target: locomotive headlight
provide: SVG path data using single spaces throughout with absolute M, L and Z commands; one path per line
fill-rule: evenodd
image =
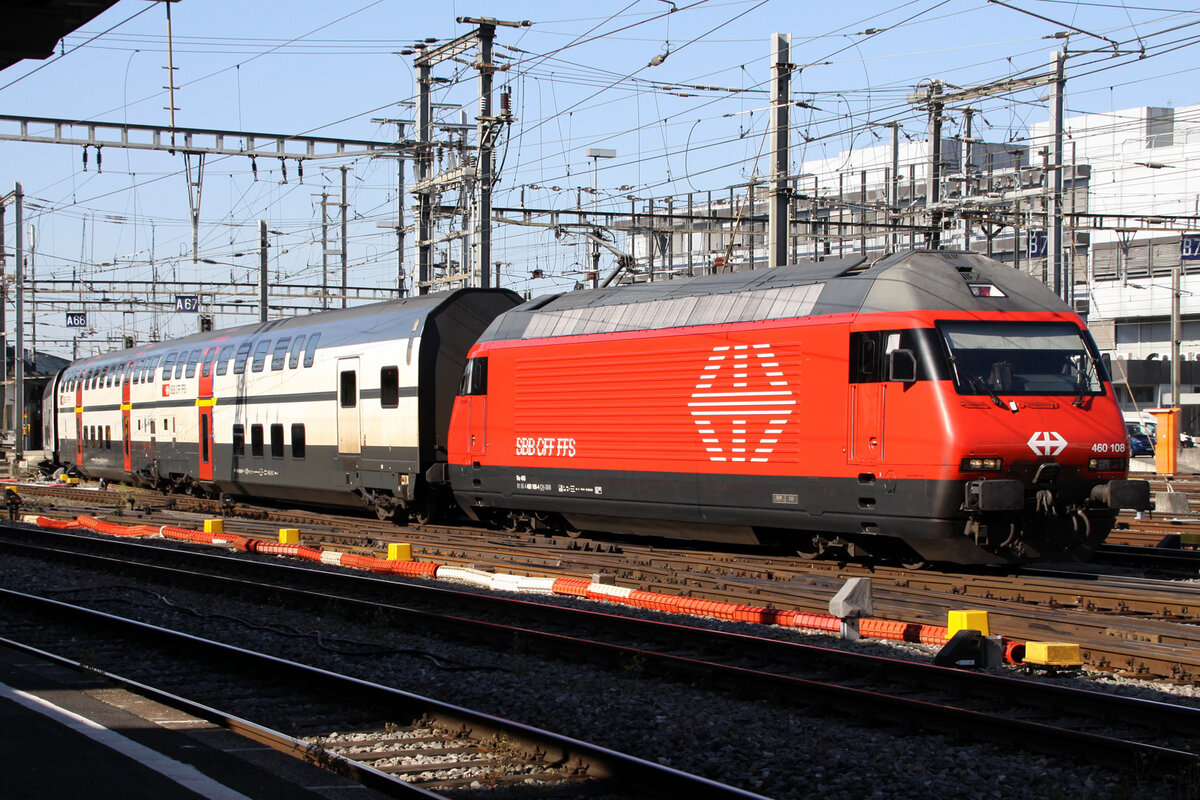
M 1002 458 L 964 458 L 961 463 L 960 470 L 965 472 L 1000 471 L 1002 466 Z
M 1124 458 L 1091 458 L 1088 464 L 1089 470 L 1100 472 L 1121 472 L 1126 470 Z

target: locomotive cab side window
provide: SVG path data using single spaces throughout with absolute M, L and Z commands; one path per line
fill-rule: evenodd
M 388 366 L 381 369 L 380 376 L 381 391 L 380 396 L 381 406 L 385 408 L 398 408 L 399 395 L 398 366 Z
M 944 355 L 935 330 L 927 328 L 852 332 L 850 336 L 849 379 L 850 383 L 887 382 L 910 382 L 920 380 L 940 380 L 948 378 Z
M 459 387 L 459 395 L 487 395 L 487 372 L 488 360 L 486 356 L 468 359 Z

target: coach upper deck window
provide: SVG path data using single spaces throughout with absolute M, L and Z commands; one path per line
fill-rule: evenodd
M 272 371 L 282 370 L 284 367 L 290 341 L 290 337 L 283 337 L 277 341 L 272 355 L 271 368 Z
M 264 370 L 266 359 L 266 355 L 270 348 L 271 344 L 270 339 L 264 339 L 259 342 L 255 348 L 252 366 L 252 371 L 256 373 Z
M 355 370 L 345 370 L 340 373 L 339 390 L 339 397 L 340 407 L 345 408 L 354 408 L 357 404 L 357 376 Z
M 185 377 L 190 378 L 195 378 L 197 366 L 202 354 L 201 349 L 194 349 L 189 354 L 186 366 L 186 373 Z
M 305 336 L 302 335 L 295 338 L 292 345 L 288 360 L 288 369 L 295 369 L 299 366 L 300 360 L 300 354 L 304 351 Z
M 398 407 L 399 394 L 398 366 L 388 366 L 382 368 L 380 374 L 381 393 L 380 394 L 381 406 L 385 408 L 394 408 Z
M 228 368 L 228 363 L 232 355 L 233 351 L 232 345 L 227 345 L 220 348 L 217 360 L 216 375 L 221 376 L 227 374 Z
M 245 369 L 248 356 L 253 345 L 251 342 L 243 342 L 238 348 L 235 356 L 234 371 L 235 374 L 243 374 Z
M 319 332 L 311 335 L 307 344 L 303 363 L 304 367 L 311 367 L 314 362 L 315 352 L 320 336 Z
M 459 395 L 487 395 L 487 357 L 480 357 L 468 359 L 459 388 Z

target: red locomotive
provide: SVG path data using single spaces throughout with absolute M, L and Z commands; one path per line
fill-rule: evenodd
M 916 563 L 999 564 L 1088 555 L 1106 537 L 1120 508 L 1149 508 L 1148 483 L 1129 480 L 1126 431 L 1106 370 L 1081 319 L 1036 279 L 978 254 L 911 251 L 874 261 L 861 258 L 577 292 L 536 299 L 499 315 L 470 352 L 447 437 L 449 476 L 458 504 L 482 522 L 577 531 L 610 531 L 731 542 L 785 542 L 807 555 L 832 553 Z

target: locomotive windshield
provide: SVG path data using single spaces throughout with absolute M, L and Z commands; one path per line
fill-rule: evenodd
M 1019 323 L 998 321 L 978 322 L 942 321 L 938 326 L 945 339 L 958 393 L 969 395 L 1095 395 L 1103 393 L 1103 367 L 1079 329 L 1070 323 Z

